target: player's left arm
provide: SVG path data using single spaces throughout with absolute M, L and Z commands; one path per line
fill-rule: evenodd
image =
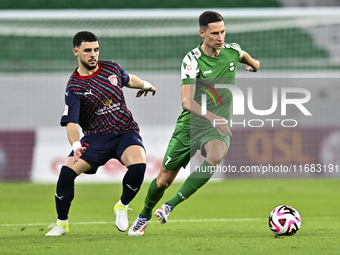
M 130 79 L 128 83 L 127 82 L 126 87 L 139 89 L 136 95 L 136 97 L 140 97 L 141 96 L 145 93 L 145 97 L 150 90 L 154 96 L 156 92 L 156 88 L 150 83 L 141 79 L 135 75 L 131 74 L 129 74 Z
M 253 72 L 257 72 L 260 67 L 260 62 L 257 60 L 251 57 L 247 52 L 243 51 L 241 51 L 241 55 L 239 61 L 241 63 L 246 64 L 246 66 L 245 70 L 248 71 Z

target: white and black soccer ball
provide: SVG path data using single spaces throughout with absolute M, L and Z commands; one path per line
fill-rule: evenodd
M 301 223 L 301 218 L 297 210 L 290 206 L 284 205 L 280 205 L 272 210 L 269 217 L 269 226 L 273 233 L 280 236 L 285 235 L 289 236 L 293 235 L 300 229 Z

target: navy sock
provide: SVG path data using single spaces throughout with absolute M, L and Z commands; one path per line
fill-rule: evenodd
M 56 207 L 57 212 L 59 221 L 60 220 L 66 220 L 68 219 L 68 215 L 72 200 L 73 200 L 74 196 L 74 181 L 77 176 L 77 174 L 70 168 L 66 166 L 63 166 L 60 171 L 59 178 L 57 184 L 55 197 Z
M 123 179 L 123 192 L 121 198 L 121 202 L 126 205 L 128 205 L 136 195 L 138 192 L 143 182 L 146 168 L 146 164 L 144 163 L 138 163 L 140 164 L 136 164 L 128 166 L 128 170 L 125 175 Z

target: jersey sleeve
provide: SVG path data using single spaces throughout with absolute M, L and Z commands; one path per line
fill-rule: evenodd
M 235 50 L 238 51 L 238 52 L 239 56 L 238 54 L 239 60 L 241 58 L 242 50 L 239 44 L 235 43 L 230 43 L 229 45 L 231 46 L 229 47 Z
M 65 106 L 63 114 L 61 118 L 61 123 L 60 121 L 61 126 L 65 126 L 69 123 L 79 123 L 79 119 L 80 107 L 81 103 L 80 100 L 71 89 L 67 88 L 65 94 Z
M 125 72 L 123 68 L 122 68 L 120 64 L 116 63 L 118 66 L 120 70 L 121 74 L 121 81 L 122 87 L 126 86 L 126 84 L 130 81 L 130 77 L 128 73 Z
M 192 53 L 188 53 L 184 58 L 182 63 L 181 70 L 181 85 L 188 84 L 196 84 L 196 79 L 198 71 L 199 72 L 197 60 L 196 59 Z

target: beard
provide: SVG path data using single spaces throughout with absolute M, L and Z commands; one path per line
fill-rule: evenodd
M 91 59 L 91 60 L 95 60 L 96 61 L 95 64 L 88 64 L 90 63 L 83 61 L 85 60 L 80 59 L 82 60 L 80 60 L 82 64 L 86 69 L 91 70 L 95 69 L 96 68 L 98 63 L 97 62 L 95 59 Z

